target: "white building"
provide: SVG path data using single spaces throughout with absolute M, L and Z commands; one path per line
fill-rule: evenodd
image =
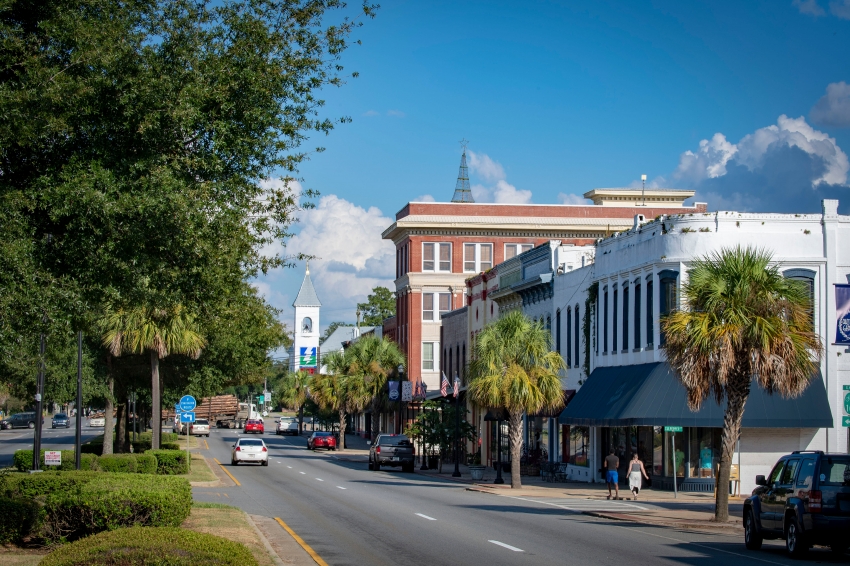
M 658 321 L 662 315 L 678 305 L 680 285 L 687 277 L 689 261 L 726 247 L 753 246 L 770 251 L 785 275 L 807 282 L 813 295 L 815 327 L 826 347 L 819 373 L 800 399 L 784 400 L 777 394 L 770 397 L 754 384 L 745 410 L 741 438 L 733 465 L 739 466 L 742 494 L 753 490 L 755 474 L 766 474 L 779 456 L 797 450 L 850 451 L 848 428 L 842 426 L 844 387 L 850 385 L 850 357 L 847 345 L 835 345 L 836 312 L 835 285 L 850 283 L 850 250 L 839 243 L 850 236 L 850 216 L 837 215 L 838 201 L 824 200 L 822 214 L 783 215 L 722 212 L 665 215 L 651 221 L 636 216 L 634 228 L 599 241 L 593 264 L 557 274 L 554 278 L 551 315 L 556 346 L 570 365 L 564 389 L 579 390 L 560 416 L 560 438 L 554 460 L 569 462 L 569 476 L 578 481 L 602 481 L 600 462 L 610 447 L 619 452 L 622 466 L 637 451 L 656 487 L 671 489 L 674 473 L 681 490 L 713 491 L 723 409 L 709 398 L 698 413 L 688 411 L 684 389 L 666 365 Z M 588 321 L 588 293 L 598 293 Z M 664 426 L 682 427 L 682 432 L 665 432 Z M 536 306 L 523 308 L 538 317 Z
M 306 269 L 305 276 L 298 294 L 292 305 L 295 311 L 294 318 L 294 328 L 293 345 L 289 348 L 290 371 L 298 371 L 302 369 L 311 373 L 317 371 L 319 352 L 320 328 L 320 313 L 321 303 L 312 284 L 308 265 Z

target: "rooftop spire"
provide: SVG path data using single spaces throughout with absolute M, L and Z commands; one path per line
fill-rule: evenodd
M 464 139 L 460 141 L 463 150 L 458 176 L 452 202 L 463 203 L 475 203 L 471 191 L 468 173 L 468 169 L 466 159 L 466 148 L 468 141 Z
M 305 274 L 305 276 L 298 294 L 292 306 L 295 307 L 320 307 L 321 303 L 317 295 L 310 276 L 308 264 Z

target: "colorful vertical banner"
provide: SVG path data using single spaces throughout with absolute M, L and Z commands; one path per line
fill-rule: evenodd
M 402 384 L 402 389 L 401 400 L 404 402 L 409 402 L 413 400 L 413 383 L 409 381 L 403 381 Z
M 837 323 L 835 344 L 850 344 L 850 285 L 846 284 L 835 284 L 836 317 Z
M 317 347 L 300 347 L 299 356 L 299 367 L 317 367 Z
M 399 381 L 388 380 L 389 393 L 389 397 L 390 401 L 398 401 L 400 396 L 399 387 Z

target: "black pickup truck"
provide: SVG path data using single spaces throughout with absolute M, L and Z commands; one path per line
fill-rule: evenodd
M 404 435 L 388 434 L 379 434 L 375 439 L 370 447 L 369 464 L 369 469 L 377 471 L 382 467 L 380 466 L 401 467 L 403 472 L 413 473 L 414 469 L 414 459 L 415 455 L 413 445 L 409 438 Z

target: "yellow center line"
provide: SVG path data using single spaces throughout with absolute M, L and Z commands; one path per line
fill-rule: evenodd
M 205 448 L 208 449 L 209 449 L 209 446 L 206 439 L 204 439 Z
M 319 566 L 329 566 L 305 541 L 299 536 L 279 517 L 274 518 L 293 538 L 313 559 Z
M 237 486 L 241 486 L 241 484 L 224 466 L 221 462 L 216 459 L 218 458 L 214 458 L 214 460 L 229 477 L 234 481 Z

